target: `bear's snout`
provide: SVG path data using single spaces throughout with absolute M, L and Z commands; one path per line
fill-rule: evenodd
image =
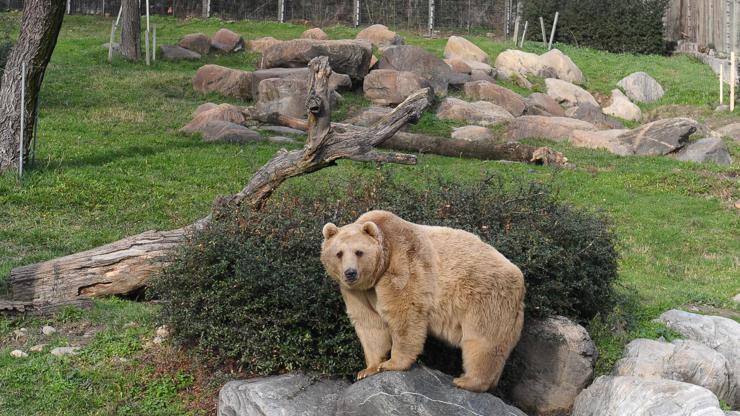
M 349 283 L 353 283 L 357 280 L 358 276 L 357 270 L 353 268 L 348 268 L 350 269 L 345 270 L 344 274 L 346 279 Z

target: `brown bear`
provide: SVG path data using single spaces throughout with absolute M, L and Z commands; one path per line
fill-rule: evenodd
M 428 333 L 462 349 L 464 374 L 453 381 L 456 386 L 473 391 L 484 391 L 495 388 L 509 354 L 518 342 L 523 324 L 525 287 L 522 272 L 498 251 L 470 232 L 444 227 L 420 225 L 408 222 L 388 211 L 371 211 L 362 215 L 353 223 L 340 228 L 330 222 L 324 226 L 321 260 L 329 275 L 339 282 L 342 296 L 364 351 L 367 368 L 358 373 L 357 378 L 361 379 L 385 370 L 405 370 L 410 368 L 422 350 Z

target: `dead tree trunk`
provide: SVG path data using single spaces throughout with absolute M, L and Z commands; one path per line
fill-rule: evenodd
M 23 142 L 23 158 L 26 162 L 35 120 L 37 102 L 46 69 L 57 41 L 64 15 L 65 7 L 64 2 L 49 0 L 26 0 L 23 12 L 20 35 L 7 60 L 0 85 L 0 172 L 17 167 L 20 160 L 20 147 Z M 23 138 L 20 137 L 21 125 L 21 73 L 24 62 L 26 69 L 25 98 Z
M 122 27 L 120 48 L 122 56 L 130 60 L 140 60 L 141 50 L 141 16 L 138 0 L 122 0 L 121 23 Z
M 209 216 L 188 227 L 164 232 L 147 232 L 87 251 L 40 263 L 12 269 L 9 280 L 11 299 L 7 301 L 0 300 L 0 312 L 45 312 L 53 309 L 55 305 L 65 305 L 83 302 L 93 296 L 128 293 L 145 286 L 148 279 L 165 265 L 170 251 L 185 241 L 191 231 L 207 224 L 211 220 Z M 280 152 L 255 173 L 242 191 L 230 197 L 219 199 L 216 204 L 217 209 L 232 209 L 242 204 L 258 210 L 276 188 L 288 178 L 310 173 L 332 165 L 339 159 L 414 164 L 417 159 L 412 155 L 379 152 L 375 149 L 407 123 L 416 121 L 432 101 L 431 89 L 418 90 L 372 129 L 361 129 L 344 126 L 331 126 L 330 91 L 328 81 L 331 70 L 326 57 L 312 59 L 309 65 L 311 76 L 307 105 L 309 116 L 307 125 L 308 136 L 304 149 Z

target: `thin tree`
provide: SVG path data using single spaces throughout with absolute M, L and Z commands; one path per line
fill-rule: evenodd
M 130 60 L 139 60 L 141 55 L 141 18 L 139 4 L 139 0 L 122 0 L 122 10 L 121 17 L 122 21 L 121 44 L 121 55 Z
M 16 168 L 20 160 L 20 147 L 23 142 L 23 158 L 26 162 L 35 120 L 37 101 L 47 66 L 55 47 L 65 12 L 65 2 L 56 0 L 26 0 L 23 11 L 21 29 L 18 39 L 7 60 L 0 85 L 0 172 Z M 26 69 L 25 98 L 23 138 L 20 137 L 21 127 L 21 99 L 22 69 L 24 62 Z

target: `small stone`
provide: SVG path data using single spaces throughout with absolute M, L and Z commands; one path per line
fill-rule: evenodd
M 170 333 L 169 328 L 165 325 L 160 325 L 156 330 L 156 336 L 163 338 L 165 338 L 169 337 Z
M 77 347 L 57 347 L 53 349 L 52 348 L 51 354 L 58 357 L 70 355 L 76 355 L 78 351 L 81 348 Z
M 57 331 L 54 327 L 47 325 L 45 326 L 43 326 L 41 331 L 43 335 L 48 336 L 49 336 L 57 332 Z
M 28 350 L 31 352 L 43 352 L 46 346 L 46 344 L 38 344 L 33 346 Z
M 24 358 L 28 357 L 28 354 L 20 350 L 15 350 L 11 351 L 10 355 L 15 358 Z
M 165 338 L 160 336 L 155 336 L 152 341 L 153 343 L 157 345 L 161 345 L 165 340 Z
M 14 330 L 13 333 L 15 339 L 24 338 L 28 336 L 28 332 L 26 328 L 19 328 L 21 329 Z

